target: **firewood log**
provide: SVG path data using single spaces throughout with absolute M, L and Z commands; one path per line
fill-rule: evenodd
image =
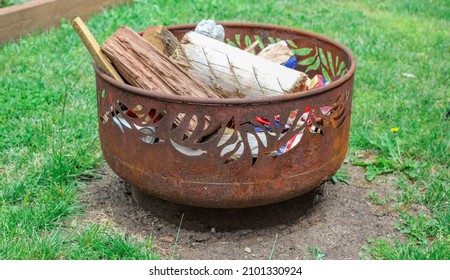
M 280 41 L 280 42 L 273 44 L 269 45 L 259 52 L 257 56 L 261 57 L 278 64 L 282 64 L 289 60 L 294 54 L 289 48 L 287 45 L 286 41 Z
M 101 47 L 102 51 L 106 54 L 120 74 L 132 85 L 146 89 L 175 95 L 220 98 L 215 92 L 202 82 L 194 78 L 187 72 L 168 57 L 158 50 L 133 30 L 127 27 L 120 27 Z
M 72 23 L 73 27 L 78 34 L 83 43 L 91 55 L 94 61 L 99 68 L 104 72 L 112 77 L 118 81 L 123 82 L 122 78 L 117 72 L 103 52 L 101 51 L 100 47 L 92 34 L 84 23 L 80 17 L 76 17 Z
M 120 27 L 101 47 L 102 51 L 107 55 L 121 75 L 132 85 L 146 89 L 174 95 L 193 96 L 199 97 L 220 98 L 214 91 L 202 82 L 194 78 L 186 71 L 148 42 L 137 33 L 128 27 Z M 197 126 L 197 120 L 192 118 L 185 134 L 189 137 Z M 209 127 L 209 117 L 205 121 L 205 127 Z M 180 125 L 181 119 L 177 117 L 175 124 Z
M 166 27 L 162 25 L 148 27 L 143 33 L 142 37 L 154 46 L 159 50 L 168 56 L 172 55 L 175 50 L 179 44 L 178 40 Z
M 257 98 L 267 96 L 274 96 L 293 93 L 304 89 L 305 83 L 307 76 L 302 72 L 287 68 L 224 43 L 194 32 L 188 32 L 182 39 L 179 46 L 171 57 L 176 60 L 187 69 L 187 71 L 213 88 L 224 97 L 240 97 Z

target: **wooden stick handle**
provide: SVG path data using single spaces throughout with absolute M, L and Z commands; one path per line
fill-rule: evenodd
M 124 82 L 123 80 L 105 55 L 101 50 L 99 45 L 89 30 L 80 17 L 77 17 L 73 20 L 72 24 L 78 35 L 87 49 L 97 65 L 100 69 L 118 81 Z

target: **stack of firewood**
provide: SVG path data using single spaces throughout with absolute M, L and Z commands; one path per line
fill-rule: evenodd
M 176 95 L 215 98 L 254 98 L 290 94 L 305 90 L 308 78 L 304 73 L 281 65 L 295 57 L 293 53 L 283 41 L 277 44 L 269 45 L 258 54 L 254 55 L 254 47 L 258 42 L 245 50 L 239 49 L 223 42 L 223 26 L 206 26 L 206 31 L 198 30 L 186 33 L 180 41 L 164 26 L 150 27 L 143 32 L 142 36 L 128 27 L 121 27 L 109 38 L 100 47 L 81 20 L 77 17 L 72 23 L 91 54 L 99 68 L 117 80 L 125 82 L 140 88 Z M 208 28 L 219 28 L 218 32 L 214 30 L 208 34 Z

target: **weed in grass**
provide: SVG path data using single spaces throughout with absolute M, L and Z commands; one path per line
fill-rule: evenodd
M 68 239 L 70 251 L 64 254 L 63 258 L 74 259 L 106 259 L 110 260 L 119 259 L 160 259 L 153 252 L 152 242 L 145 244 L 138 244 L 125 235 L 110 231 L 103 227 L 96 225 L 91 225 Z
M 333 175 L 331 179 L 334 184 L 335 184 L 340 181 L 348 185 L 350 184 L 349 179 L 350 175 L 347 173 L 348 169 L 346 168 L 341 168 Z
M 271 252 L 269 256 L 269 260 L 272 260 L 273 256 L 274 257 L 276 249 L 278 237 L 278 234 L 276 234 L 275 237 L 274 244 L 273 244 Z
M 420 173 L 424 171 L 422 170 L 429 165 L 425 162 L 419 162 L 414 160 L 404 159 L 404 156 L 402 155 L 401 142 L 397 136 L 397 133 L 382 133 L 380 137 L 369 141 L 373 147 L 378 149 L 383 154 L 369 160 L 361 160 L 356 157 L 353 158 L 352 163 L 357 166 L 362 166 L 366 168 L 366 177 L 368 181 L 372 181 L 376 176 L 387 173 L 398 172 L 402 172 L 407 175 L 412 179 L 416 179 L 420 177 Z
M 369 193 L 368 198 L 372 204 L 377 205 L 382 205 L 386 203 L 386 201 L 382 199 L 380 199 L 376 191 L 373 191 Z
M 324 260 L 326 256 L 326 254 L 320 250 L 317 246 L 314 246 L 310 248 L 306 254 L 306 258 L 308 259 L 319 260 Z
M 399 208 L 401 221 L 396 222 L 396 228 L 408 237 L 406 241 L 393 240 L 389 238 L 374 240 L 370 241 L 368 245 L 364 247 L 366 252 L 373 258 L 380 259 L 449 259 L 450 253 L 450 212 L 449 208 L 450 194 L 449 175 L 447 167 L 442 169 L 437 169 L 423 176 L 419 180 L 412 182 L 404 177 L 400 177 L 398 184 L 401 191 L 396 200 L 403 206 Z M 411 207 L 418 208 L 419 213 L 415 214 L 416 211 L 411 211 Z M 426 177 L 435 179 L 430 180 Z
M 172 261 L 175 255 L 176 249 L 179 239 L 181 228 L 184 216 L 184 213 L 182 213 L 179 226 L 177 232 L 175 241 L 172 252 L 171 257 L 171 259 Z
M 422 245 L 427 245 L 429 241 L 427 239 L 428 235 L 431 236 L 436 236 L 437 234 L 436 229 L 437 231 L 437 223 L 435 219 L 431 219 L 421 212 L 418 216 L 412 216 L 405 214 L 402 215 L 403 222 L 397 222 L 396 227 L 401 231 L 399 232 L 405 233 L 409 237 L 412 242 L 417 242 Z
M 397 185 L 401 191 L 398 196 L 398 201 L 402 201 L 404 205 L 415 203 L 419 203 L 423 200 L 424 194 L 425 189 L 420 187 L 420 182 L 412 182 L 408 180 L 405 176 L 399 176 L 399 178 L 397 182 Z
M 450 260 L 450 238 L 448 237 L 435 239 L 427 246 L 418 246 L 413 243 L 408 242 L 404 242 L 397 240 L 393 240 L 389 238 L 384 239 L 370 240 L 363 248 L 366 253 L 368 253 L 368 257 L 375 259 L 400 260 Z

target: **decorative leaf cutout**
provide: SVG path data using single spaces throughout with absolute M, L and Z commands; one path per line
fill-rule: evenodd
M 298 46 L 291 40 L 286 40 L 286 41 L 292 48 L 296 48 L 297 50 Z
M 332 53 L 329 51 L 327 51 L 327 57 L 329 62 L 331 73 L 333 77 L 337 77 L 335 75 L 335 70 L 333 66 L 333 60 Z
M 297 55 L 301 56 L 305 56 L 310 54 L 313 49 L 311 48 L 302 48 L 300 49 L 293 49 L 292 52 Z
M 247 47 L 251 46 L 252 42 L 250 37 L 251 36 L 247 35 L 245 37 L 245 44 Z
M 337 75 L 338 77 L 342 77 L 347 71 L 346 63 L 343 61 L 342 61 L 339 66 L 337 71 Z
M 235 36 L 236 42 L 238 46 L 242 46 L 241 45 L 240 39 L 241 40 L 240 34 L 236 34 Z
M 254 34 L 254 39 L 260 43 L 258 45 L 260 49 L 263 49 L 265 47 L 261 38 L 259 37 L 261 36 L 255 35 Z
M 331 82 L 332 80 L 326 68 L 324 67 L 322 67 L 322 74 L 324 78 L 327 82 Z
M 300 61 L 298 61 L 298 65 L 309 65 L 313 64 L 316 59 L 316 57 L 308 57 L 307 59 Z
M 235 44 L 237 43 L 235 43 L 229 39 L 227 39 L 227 44 L 235 47 L 239 47 Z
M 320 62 L 320 58 L 319 60 L 317 55 L 314 59 L 314 63 L 310 65 L 309 66 L 305 71 L 307 74 L 310 70 L 311 71 L 317 70 L 320 66 L 321 64 Z
M 339 63 L 339 58 L 340 60 L 339 56 L 336 56 L 335 59 L 335 68 L 338 69 Z
M 328 67 L 327 59 L 326 58 L 322 48 L 318 48 L 319 52 L 320 59 L 321 63 L 324 67 Z

